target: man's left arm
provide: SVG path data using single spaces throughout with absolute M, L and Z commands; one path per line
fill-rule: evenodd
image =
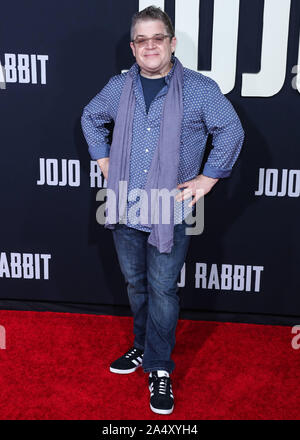
M 229 100 L 223 95 L 218 85 L 214 80 L 207 78 L 207 85 L 206 98 L 203 107 L 203 113 L 202 117 L 208 132 L 212 135 L 212 143 L 213 147 L 205 164 L 202 174 L 191 180 L 178 185 L 178 188 L 185 188 L 183 192 L 176 195 L 176 200 L 185 200 L 193 196 L 190 206 L 194 205 L 200 197 L 208 193 L 220 178 L 224 178 L 229 176 L 240 152 L 244 139 L 244 131 L 238 116 Z

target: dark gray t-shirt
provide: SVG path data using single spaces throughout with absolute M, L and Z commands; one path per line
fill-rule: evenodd
M 166 84 L 165 79 L 164 77 L 155 79 L 146 78 L 141 75 L 140 76 L 143 89 L 144 97 L 144 98 L 146 106 L 146 112 L 148 113 L 151 103 L 158 93 L 164 86 Z

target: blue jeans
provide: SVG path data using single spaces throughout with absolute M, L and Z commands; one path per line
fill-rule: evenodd
M 144 373 L 161 369 L 166 370 L 170 373 L 174 370 L 175 364 L 171 357 L 171 353 L 175 345 L 175 333 L 179 312 L 179 298 L 177 294 L 178 288 L 177 284 L 180 273 L 185 260 L 191 236 L 185 234 L 186 223 L 184 222 L 174 225 L 174 244 L 170 253 L 159 253 L 157 248 L 147 243 L 149 233 L 129 227 L 124 224 L 117 224 L 116 228 L 112 230 L 114 242 L 121 270 L 125 278 L 130 306 L 133 314 L 134 322 L 133 329 L 135 337 L 134 346 L 144 350 L 143 363 Z

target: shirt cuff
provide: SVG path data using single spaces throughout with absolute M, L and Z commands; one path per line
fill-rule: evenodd
M 207 164 L 205 164 L 202 174 L 208 177 L 215 178 L 224 178 L 230 176 L 232 169 L 225 169 L 215 168 Z
M 95 147 L 96 146 L 89 146 L 88 150 L 92 160 L 97 160 L 102 158 L 109 157 L 110 147 L 110 145 L 108 144 L 102 144 Z

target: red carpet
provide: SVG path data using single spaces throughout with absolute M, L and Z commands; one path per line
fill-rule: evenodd
M 149 409 L 149 392 L 147 386 L 148 375 L 140 368 L 131 375 L 118 375 L 109 372 L 109 363 L 129 348 L 133 341 L 132 328 L 133 318 L 46 312 L 0 311 L 0 324 L 6 329 L 6 348 L 0 350 L 0 384 L 1 388 L 0 419 L 42 420 L 46 419 L 67 420 L 75 419 L 126 420 L 155 420 L 255 419 L 300 419 L 300 351 L 291 347 L 291 327 L 180 320 L 177 327 L 176 346 L 172 354 L 177 367 L 172 375 L 175 400 L 175 411 L 169 416 L 156 415 Z

